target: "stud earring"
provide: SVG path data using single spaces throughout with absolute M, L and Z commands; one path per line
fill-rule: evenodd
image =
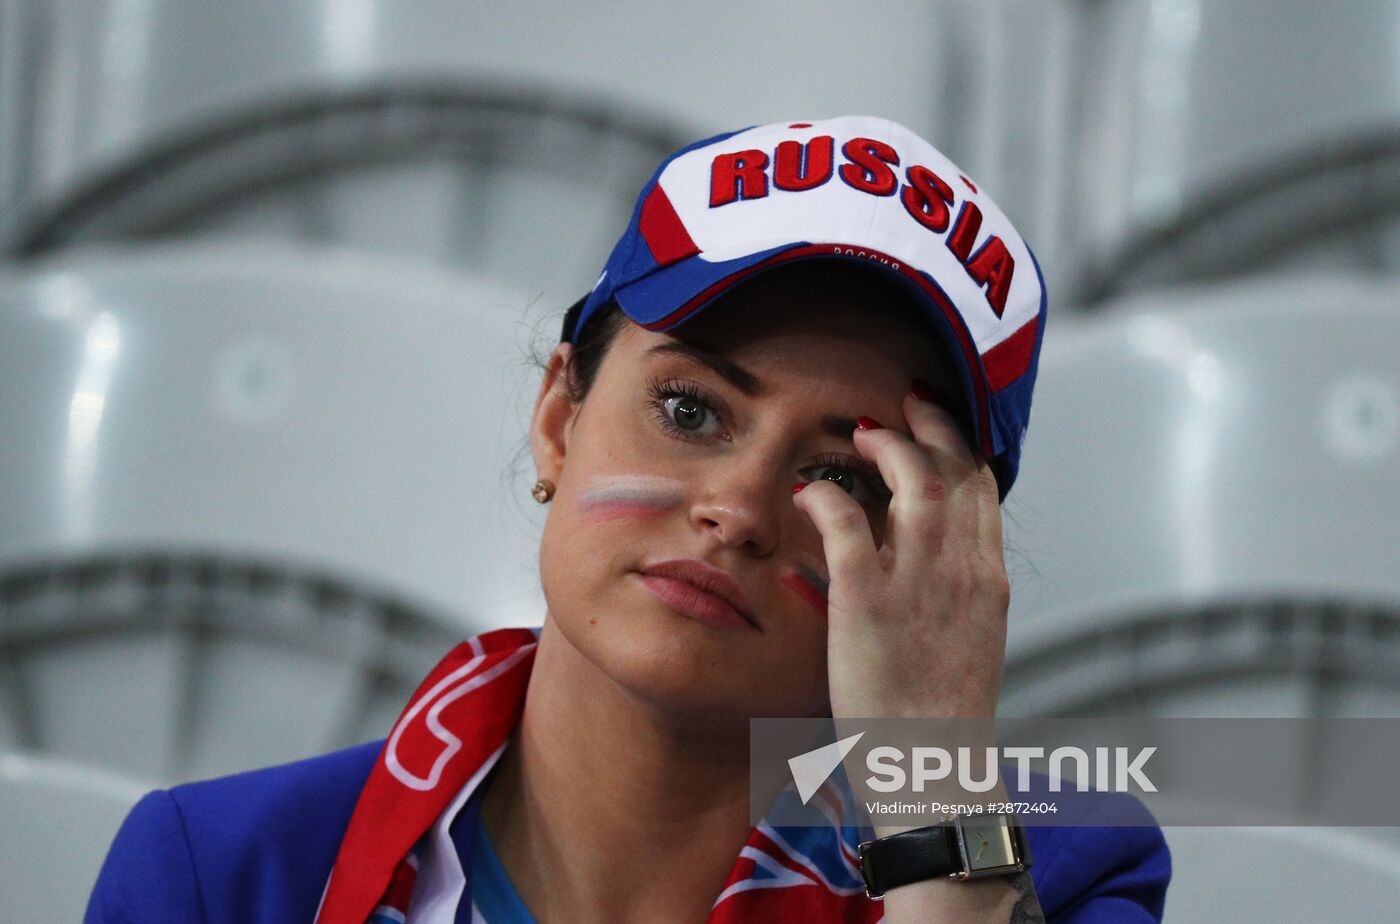
M 547 479 L 540 479 L 535 482 L 532 489 L 532 496 L 538 503 L 543 504 L 548 503 L 553 497 L 556 485 L 551 481 Z

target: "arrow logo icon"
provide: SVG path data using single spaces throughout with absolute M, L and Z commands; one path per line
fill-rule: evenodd
M 791 773 L 803 805 L 805 805 L 816 791 L 826 780 L 865 733 L 860 732 L 853 735 L 804 753 L 788 760 Z

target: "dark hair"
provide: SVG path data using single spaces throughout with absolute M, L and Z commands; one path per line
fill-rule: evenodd
M 581 403 L 586 397 L 596 380 L 598 372 L 618 333 L 625 328 L 630 321 L 615 302 L 609 302 L 594 315 L 582 331 L 576 336 L 570 360 L 564 372 L 561 387 L 567 398 L 574 403 Z

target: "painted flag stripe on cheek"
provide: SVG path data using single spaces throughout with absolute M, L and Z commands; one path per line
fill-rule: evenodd
M 608 520 L 623 517 L 647 518 L 663 514 L 678 506 L 683 496 L 683 483 L 675 479 L 642 475 L 614 475 L 597 478 L 580 496 L 577 503 L 584 515 L 592 520 Z
M 785 576 L 781 581 L 826 618 L 828 607 L 827 597 L 829 581 L 813 568 L 803 563 L 799 563 L 795 566 L 795 573 Z

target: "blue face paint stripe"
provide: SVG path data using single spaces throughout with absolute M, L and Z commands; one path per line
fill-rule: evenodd
M 805 564 L 799 562 L 796 566 L 799 575 L 823 595 L 827 597 L 829 585 L 829 579 L 825 577 L 813 568 Z

